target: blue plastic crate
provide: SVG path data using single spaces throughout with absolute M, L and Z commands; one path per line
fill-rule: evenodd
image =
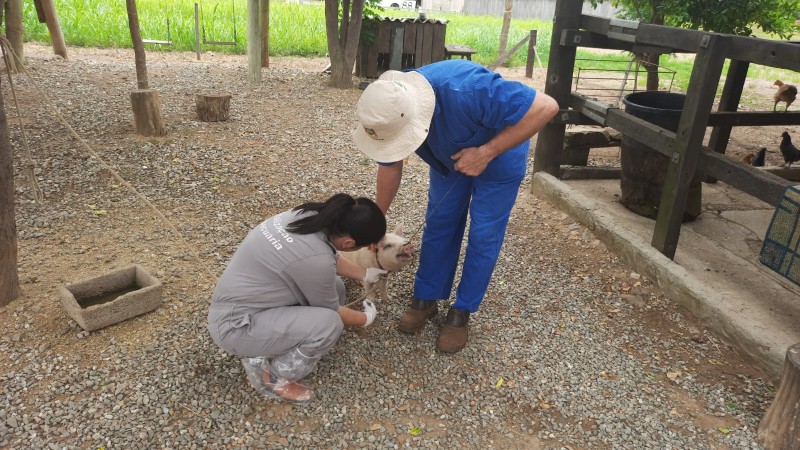
M 800 185 L 787 186 L 782 198 L 776 207 L 774 214 L 767 231 L 759 258 L 760 262 L 789 280 L 800 285 Z

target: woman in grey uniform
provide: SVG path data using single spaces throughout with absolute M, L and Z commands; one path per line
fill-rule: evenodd
M 366 282 L 376 282 L 385 271 L 373 268 L 367 269 L 340 257 L 338 251 L 352 251 L 378 242 L 386 234 L 386 222 L 382 210 L 371 200 L 339 193 L 322 203 L 310 202 L 269 218 L 250 231 L 233 256 L 215 288 L 208 316 L 208 328 L 213 341 L 221 348 L 232 355 L 241 356 L 249 381 L 264 395 L 296 403 L 310 402 L 314 397 L 313 391 L 299 381 L 311 372 L 320 358 L 330 351 L 342 333 L 344 326 L 369 326 L 378 313 L 373 303 L 365 299 L 363 312 L 343 306 L 346 299 L 344 284 L 340 276 Z

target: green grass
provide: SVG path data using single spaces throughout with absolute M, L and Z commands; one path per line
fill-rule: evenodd
M 125 3 L 118 0 L 60 0 L 56 5 L 65 40 L 68 45 L 95 47 L 131 47 Z M 323 3 L 311 4 L 290 3 L 273 0 L 270 5 L 270 54 L 276 56 L 324 56 L 327 52 L 324 7 Z M 138 0 L 137 7 L 142 37 L 146 39 L 167 40 L 167 19 L 172 46 L 147 45 L 147 50 L 172 50 L 191 51 L 195 50 L 194 0 Z M 246 53 L 246 1 L 199 1 L 201 14 L 201 25 L 207 41 L 234 41 L 234 26 L 237 37 L 235 46 L 201 45 L 202 50 L 239 53 Z M 431 13 L 428 17 L 448 20 L 446 42 L 469 45 L 479 51 L 474 59 L 481 64 L 488 64 L 496 59 L 502 18 L 440 13 Z M 534 29 L 538 30 L 537 51 L 546 66 L 552 22 L 533 20 L 513 20 L 509 32 L 508 49 Z M 49 35 L 46 26 L 39 23 L 32 2 L 24 2 L 24 25 L 26 40 L 48 43 Z M 506 64 L 513 66 L 525 65 L 526 52 L 523 48 Z M 416 16 L 415 11 L 387 10 L 381 14 L 389 16 Z
M 166 40 L 169 20 L 169 36 L 174 44 L 167 46 L 146 45 L 148 51 L 195 51 L 194 1 L 200 4 L 202 30 L 207 41 L 233 41 L 235 29 L 236 46 L 201 45 L 201 49 L 242 54 L 246 53 L 246 0 L 137 0 L 137 6 L 142 37 L 146 39 Z M 131 47 L 125 2 L 118 0 L 59 0 L 56 5 L 65 40 L 69 45 L 93 47 Z M 274 56 L 324 56 L 327 52 L 324 3 L 302 4 L 273 0 L 270 3 L 270 54 Z M 446 43 L 469 45 L 478 51 L 473 60 L 486 66 L 497 58 L 499 37 L 502 24 L 502 17 L 472 16 L 434 11 L 429 13 L 428 17 L 447 21 Z M 552 25 L 550 21 L 523 19 L 512 19 L 507 45 L 510 49 L 520 40 L 529 36 L 530 30 L 537 30 L 537 52 L 544 66 L 548 65 Z M 672 91 L 685 92 L 692 72 L 693 55 L 663 55 L 661 65 L 676 71 Z M 26 40 L 49 43 L 49 34 L 45 25 L 38 22 L 33 2 L 24 2 L 24 25 Z M 625 68 L 630 57 L 629 53 L 601 54 L 578 48 L 577 56 L 601 61 L 591 61 L 592 68 Z M 752 65 L 748 77 L 772 81 L 781 79 L 797 83 L 796 72 Z M 505 66 L 518 67 L 526 65 L 527 51 L 525 46 L 506 62 Z M 406 10 L 384 10 L 381 15 L 415 17 L 418 12 Z M 662 75 L 662 88 L 666 88 L 667 75 Z

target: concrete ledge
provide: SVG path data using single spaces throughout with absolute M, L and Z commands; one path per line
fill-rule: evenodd
M 131 265 L 99 276 L 68 284 L 59 287 L 59 293 L 63 307 L 69 316 L 75 320 L 84 330 L 91 331 L 115 324 L 158 308 L 161 304 L 162 283 L 138 265 Z
M 595 196 L 599 190 L 595 186 L 591 197 L 546 173 L 540 172 L 532 176 L 532 192 L 550 201 L 588 228 L 613 252 L 638 272 L 655 281 L 673 301 L 688 309 L 691 313 L 770 374 L 775 380 L 779 379 L 787 348 L 800 340 L 799 313 L 797 307 L 797 290 L 766 272 L 770 271 L 742 258 L 706 237 L 695 233 L 689 228 L 682 231 L 676 262 L 656 251 L 643 236 L 651 235 L 654 222 L 626 211 L 610 194 L 601 201 Z M 726 275 L 719 275 L 708 270 L 709 261 L 718 261 Z M 749 286 L 740 284 L 749 280 L 764 286 Z

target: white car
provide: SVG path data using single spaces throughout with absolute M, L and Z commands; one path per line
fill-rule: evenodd
M 381 7 L 388 8 L 413 9 L 418 9 L 422 0 L 380 0 L 379 4 Z

